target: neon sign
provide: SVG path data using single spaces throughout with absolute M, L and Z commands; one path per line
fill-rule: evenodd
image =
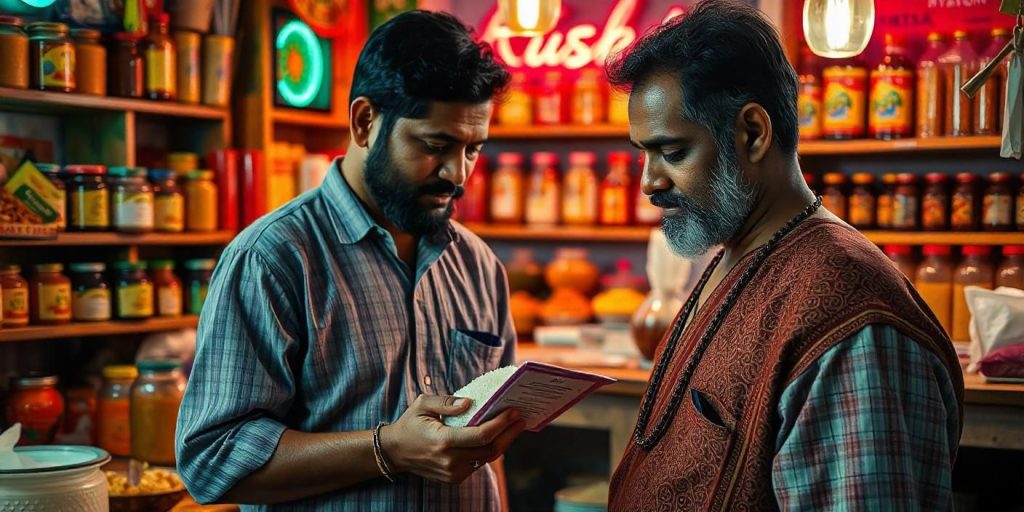
M 523 68 L 560 67 L 568 69 L 579 69 L 592 64 L 601 66 L 609 56 L 633 43 L 637 37 L 637 30 L 631 25 L 637 12 L 640 0 L 617 0 L 599 33 L 595 24 L 579 24 L 564 30 L 554 30 L 544 35 L 528 37 L 514 35 L 506 25 L 498 9 L 493 9 L 483 25 L 481 40 L 491 44 L 502 61 L 511 68 Z M 662 20 L 666 21 L 684 13 L 682 7 L 672 7 Z M 521 40 L 526 40 L 524 47 Z

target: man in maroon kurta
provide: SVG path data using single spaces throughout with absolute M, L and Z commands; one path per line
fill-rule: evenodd
M 823 207 L 803 181 L 797 155 L 796 76 L 769 21 L 747 4 L 711 0 L 648 35 L 609 65 L 611 82 L 630 91 L 630 139 L 646 156 L 642 188 L 665 213 L 663 227 L 673 250 L 686 257 L 721 248 L 659 348 L 649 388 L 643 400 L 634 437 L 611 481 L 611 510 L 949 510 L 952 504 L 951 469 L 961 431 L 963 382 L 956 355 L 946 334 L 914 289 L 874 245 Z

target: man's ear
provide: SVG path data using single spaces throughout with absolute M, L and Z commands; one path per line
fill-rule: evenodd
M 364 96 L 360 96 L 351 102 L 349 115 L 350 123 L 350 133 L 353 143 L 360 147 L 364 148 L 368 148 L 373 123 L 379 119 L 379 113 L 368 98 Z
M 773 136 L 771 120 L 767 112 L 761 105 L 754 103 L 749 103 L 742 107 L 737 117 L 736 133 L 737 145 L 750 163 L 758 163 L 765 158 L 771 145 Z

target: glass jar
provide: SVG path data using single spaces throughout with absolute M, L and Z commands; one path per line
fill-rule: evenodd
M 214 172 L 206 170 L 191 171 L 187 176 L 186 189 L 186 230 L 193 232 L 208 232 L 217 230 L 217 185 L 213 182 Z
M 938 58 L 938 62 L 942 69 L 942 74 L 944 81 L 943 89 L 945 93 L 944 123 L 945 135 L 950 136 L 962 136 L 971 135 L 972 129 L 972 100 L 961 90 L 961 86 L 973 77 L 977 73 L 978 59 L 966 31 L 958 30 L 954 32 L 954 42 L 947 51 Z
M 490 211 L 492 222 L 500 224 L 520 224 L 524 221 L 525 190 L 523 172 L 523 157 L 520 153 L 503 152 L 498 155 L 498 168 L 492 176 L 492 194 Z
M 870 72 L 869 135 L 874 138 L 887 140 L 912 136 L 913 106 L 913 65 L 906 55 L 904 45 L 891 34 L 885 34 L 884 39 L 885 45 L 884 56 L 877 66 Z
M 488 221 L 488 212 L 490 205 L 490 177 L 488 159 L 485 155 L 479 154 L 472 170 L 465 183 L 465 194 L 457 201 L 456 213 L 460 221 L 470 223 L 484 223 Z
M 905 245 L 885 245 L 884 252 L 901 272 L 906 276 L 908 280 L 913 281 L 915 277 L 917 266 L 914 261 L 912 247 Z
M 963 259 L 954 272 L 953 283 L 953 314 L 952 318 L 953 328 L 951 336 L 953 341 L 970 341 L 969 326 L 971 316 L 964 291 L 967 286 L 976 286 L 988 289 L 992 289 L 994 281 L 993 269 L 989 260 L 990 256 L 990 248 L 986 246 L 975 246 L 970 245 L 962 247 Z
M 107 168 L 101 165 L 67 165 L 64 170 L 68 178 L 67 184 L 68 204 L 70 210 L 68 227 L 68 231 L 102 231 L 108 229 L 110 224 L 109 205 L 109 194 L 105 179 Z
M 916 82 L 916 129 L 917 137 L 922 138 L 940 136 L 944 133 L 943 129 L 945 100 L 944 81 L 938 59 L 946 50 L 942 34 L 932 32 L 927 35 L 928 44 L 925 51 L 918 60 Z
M 145 62 L 145 97 L 154 100 L 174 100 L 176 96 L 177 79 L 176 75 L 177 55 L 175 44 L 169 35 L 169 15 L 165 13 L 156 13 L 150 17 L 148 33 L 142 43 L 142 52 Z
M 201 313 L 206 298 L 216 262 L 214 259 L 188 259 L 184 264 L 186 271 L 185 286 L 185 308 L 188 314 L 197 315 Z
M 827 67 L 823 70 L 824 96 L 824 115 L 822 127 L 824 137 L 832 140 L 859 138 L 865 137 L 866 129 L 867 99 L 867 86 L 868 70 L 862 65 L 852 60 Z
M 632 218 L 632 203 L 631 199 L 633 195 L 632 178 L 630 174 L 630 165 L 631 155 L 627 152 L 613 152 L 608 154 L 608 171 L 600 184 L 600 193 L 599 220 L 601 225 L 628 225 Z
M 73 292 L 72 299 L 72 318 L 76 321 L 103 321 L 111 319 L 112 312 L 110 287 L 104 276 L 106 264 L 98 262 L 92 263 L 73 263 L 69 265 Z
M 598 212 L 598 184 L 594 168 L 597 156 L 592 152 L 573 152 L 569 154 L 570 168 L 564 178 L 564 194 L 562 204 L 562 218 L 564 223 L 575 225 L 592 225 L 597 222 Z
M 893 201 L 893 229 L 900 230 L 917 230 L 919 212 L 920 208 L 919 190 L 916 176 L 908 173 L 902 173 L 897 176 L 897 185 L 894 190 Z
M 155 291 L 155 315 L 163 317 L 174 317 L 179 316 L 183 313 L 182 282 L 174 273 L 174 260 L 154 260 L 149 262 L 150 275 Z
M 822 91 L 820 61 L 806 46 L 802 49 L 798 77 L 798 97 L 797 102 L 798 124 L 799 140 L 813 140 L 820 139 L 822 135 Z
M 137 364 L 138 376 L 131 387 L 130 398 L 131 435 L 132 457 L 152 465 L 175 466 L 174 442 L 178 413 L 186 385 L 186 379 L 181 369 L 181 363 L 176 361 L 141 361 Z
M 76 87 L 76 92 L 102 96 L 107 93 L 107 55 L 105 47 L 100 43 L 101 32 L 91 29 L 77 28 L 70 31 L 75 42 L 77 63 L 75 67 Z
M 25 24 L 21 18 L 13 16 L 0 16 L 0 60 L 4 65 L 0 67 L 0 87 L 6 87 L 24 89 L 29 88 L 29 40 L 24 28 Z
M 1011 176 L 1007 173 L 992 173 L 988 180 L 989 184 L 983 199 L 982 216 L 982 228 L 986 231 L 1007 231 L 1012 229 L 1014 213 L 1013 203 L 1014 195 L 1011 189 Z
M 138 371 L 134 366 L 126 365 L 115 365 L 103 367 L 103 383 L 98 394 L 98 413 L 97 436 L 98 446 L 114 456 L 127 457 L 132 455 L 131 438 L 131 427 L 130 404 L 131 388 L 138 375 Z
M 500 125 L 511 126 L 530 126 L 533 122 L 533 98 L 527 80 L 526 74 L 520 70 L 511 73 L 509 88 L 503 101 L 497 104 L 497 120 Z
M 822 192 L 822 206 L 829 211 L 838 217 L 845 220 L 847 219 L 847 203 L 843 188 L 846 182 L 845 176 L 840 173 L 827 173 L 822 177 L 825 185 Z
M 995 287 L 1009 287 L 1024 290 L 1024 245 L 1007 245 L 1002 248 L 1003 259 L 996 271 L 995 282 Z
M 876 201 L 877 205 L 876 219 L 876 223 L 879 229 L 887 230 L 893 228 L 893 209 L 894 193 L 897 183 L 897 175 L 892 173 L 887 173 L 882 175 L 882 184 Z
M 71 286 L 70 279 L 63 274 L 64 265 L 56 263 L 35 265 L 35 273 L 30 280 L 30 309 L 31 323 L 39 325 L 55 325 L 66 324 L 71 321 Z
M 153 189 L 154 199 L 154 230 L 160 232 L 183 232 L 185 227 L 185 200 L 183 192 L 179 186 L 174 172 L 167 169 L 151 169 L 148 176 Z
M 154 197 L 152 188 L 146 180 L 146 169 L 141 167 L 123 167 L 119 166 L 110 168 L 108 172 L 108 180 L 111 191 L 110 198 L 111 227 L 118 231 L 130 233 L 142 233 L 151 232 L 154 227 Z
M 74 92 L 76 88 L 75 74 L 76 58 L 75 46 L 68 35 L 68 26 L 62 23 L 48 22 L 35 22 L 28 25 L 30 64 L 30 86 L 34 89 L 68 92 Z
M 848 206 L 848 211 L 849 223 L 854 227 L 861 229 L 870 229 L 874 227 L 876 210 L 874 190 L 874 176 L 869 173 L 857 173 L 852 176 L 853 188 L 849 197 Z
M 926 231 L 943 231 L 949 229 L 949 210 L 950 200 L 948 188 L 948 176 L 941 173 L 931 173 L 926 176 L 926 186 L 922 200 L 922 228 Z
M 601 78 L 601 74 L 596 68 L 582 69 L 574 85 L 572 123 L 578 125 L 591 125 L 603 123 L 605 119 L 605 103 Z
M 940 245 L 925 245 L 923 249 L 924 259 L 918 267 L 914 284 L 916 290 L 929 307 L 947 333 L 952 334 L 953 268 L 950 246 Z
M 179 102 L 189 104 L 198 104 L 201 98 L 201 87 L 200 80 L 201 68 L 200 57 L 202 37 L 199 33 L 187 31 L 174 31 L 173 40 L 177 53 L 176 57 L 177 97 Z
M 139 39 L 132 34 L 122 32 L 114 35 L 114 41 L 111 48 L 108 70 L 108 78 L 109 94 L 113 96 L 133 98 L 142 98 L 145 92 L 144 85 L 144 59 L 139 47 Z
M 997 65 L 995 70 L 990 77 L 978 90 L 973 100 L 972 111 L 972 132 L 976 135 L 993 135 L 1001 132 L 1000 118 L 1002 117 L 1007 75 L 1007 65 Z M 994 28 L 990 33 L 992 39 L 989 45 L 979 58 L 978 69 L 983 69 L 995 59 L 1010 40 L 1011 33 L 1007 28 Z
M 58 214 L 57 227 L 59 232 L 67 229 L 67 199 L 65 178 L 59 165 L 55 164 L 37 163 L 36 168 L 47 178 L 57 191 L 55 195 L 51 197 L 47 195 L 43 198 Z
M 537 125 L 560 125 L 565 124 L 565 118 L 566 102 L 561 72 L 553 70 L 545 73 L 543 81 L 537 92 L 535 99 L 536 112 L 534 118 Z
M 8 265 L 0 269 L 0 293 L 2 297 L 2 324 L 4 328 L 15 328 L 29 326 L 30 314 L 30 297 L 28 281 L 21 276 L 21 267 L 17 265 Z
M 40 445 L 53 443 L 62 421 L 65 407 L 64 399 L 57 388 L 59 378 L 54 375 L 29 375 L 11 379 L 10 393 L 7 398 L 6 417 L 7 424 L 21 423 L 22 427 L 21 437 L 17 445 Z
M 118 261 L 114 266 L 116 272 L 115 289 L 115 309 L 117 318 L 123 320 L 142 319 L 152 317 L 154 310 L 153 306 L 154 294 L 153 284 L 146 272 L 147 266 L 145 262 Z
M 979 179 L 977 175 L 970 173 L 960 173 L 955 176 L 956 185 L 952 198 L 951 225 L 952 231 L 977 231 L 980 226 L 981 216 L 980 214 L 978 188 Z
M 525 218 L 527 224 L 534 225 L 554 225 L 559 223 L 561 194 L 561 185 L 558 170 L 558 158 L 554 153 L 546 152 L 538 152 L 533 155 L 533 170 L 529 177 Z

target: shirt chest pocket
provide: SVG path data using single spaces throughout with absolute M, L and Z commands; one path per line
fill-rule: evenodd
M 498 336 L 491 333 L 458 329 L 452 329 L 449 334 L 449 354 L 446 378 L 449 392 L 453 393 L 479 376 L 499 367 L 503 355 L 506 349 L 504 341 Z

